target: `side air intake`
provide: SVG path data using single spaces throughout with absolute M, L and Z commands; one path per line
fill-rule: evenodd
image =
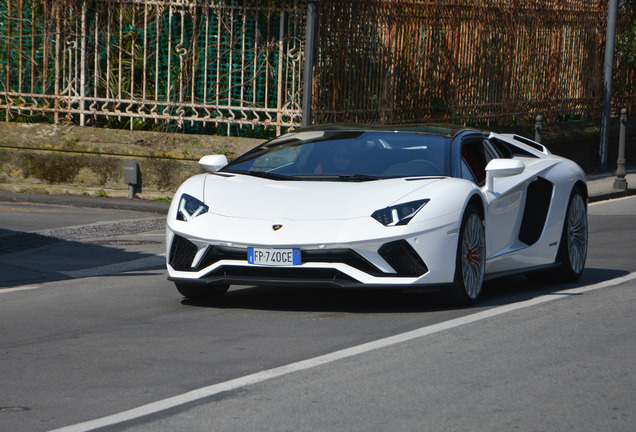
M 523 217 L 519 234 L 519 240 L 528 245 L 532 245 L 538 241 L 543 231 L 546 222 L 551 200 L 553 189 L 553 184 L 547 180 L 539 178 L 529 184 Z

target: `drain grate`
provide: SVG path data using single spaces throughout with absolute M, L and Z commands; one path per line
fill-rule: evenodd
M 84 243 L 88 244 L 104 246 L 120 246 L 141 245 L 154 245 L 162 243 L 158 241 L 144 240 L 134 240 L 118 239 L 113 240 L 105 240 L 89 241 Z

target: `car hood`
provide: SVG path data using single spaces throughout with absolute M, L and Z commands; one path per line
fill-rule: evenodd
M 317 220 L 341 220 L 367 217 L 377 210 L 408 199 L 407 195 L 438 182 L 439 178 L 407 180 L 403 178 L 358 182 L 320 181 L 291 181 L 271 180 L 245 175 L 212 175 L 207 175 L 204 187 L 204 201 L 210 208 L 209 212 L 228 217 L 258 219 L 284 219 L 300 221 Z

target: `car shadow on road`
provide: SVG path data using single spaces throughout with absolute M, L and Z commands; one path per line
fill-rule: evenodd
M 581 287 L 588 286 L 607 281 L 627 275 L 629 272 L 625 270 L 611 269 L 586 268 L 578 281 L 573 283 L 567 283 L 548 281 L 531 281 L 523 276 L 517 276 L 498 279 L 487 282 L 482 297 L 478 303 L 478 306 L 497 306 L 525 301 L 544 295 L 552 294 L 571 289 Z
M 131 246 L 137 249 L 143 248 L 143 241 L 133 245 L 130 241 L 121 243 L 103 239 L 80 241 L 67 240 L 35 233 L 23 232 L 0 229 L 0 288 L 10 288 L 30 284 L 72 279 L 92 275 L 89 269 L 102 268 L 111 265 L 134 262 L 156 256 L 157 255 L 138 250 L 130 250 Z
M 398 290 L 298 288 L 262 287 L 232 287 L 222 298 L 212 301 L 204 301 L 183 299 L 182 304 L 195 307 L 226 309 L 245 309 L 293 312 L 336 312 L 359 313 L 399 313 L 426 312 L 457 309 L 459 308 L 441 303 L 435 293 L 406 293 Z M 577 283 L 545 283 L 531 282 L 523 276 L 507 277 L 486 282 L 480 299 L 473 308 L 480 309 L 515 303 L 566 290 L 608 281 L 630 273 L 624 270 L 587 268 Z

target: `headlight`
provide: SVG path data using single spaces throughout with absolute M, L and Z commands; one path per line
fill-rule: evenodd
M 423 207 L 429 202 L 429 199 L 425 199 L 391 206 L 374 212 L 371 216 L 376 220 L 386 226 L 406 225 L 415 215 Z
M 180 199 L 177 215 L 178 220 L 186 221 L 190 221 L 198 216 L 207 212 L 209 208 L 206 204 L 188 194 L 183 194 Z

